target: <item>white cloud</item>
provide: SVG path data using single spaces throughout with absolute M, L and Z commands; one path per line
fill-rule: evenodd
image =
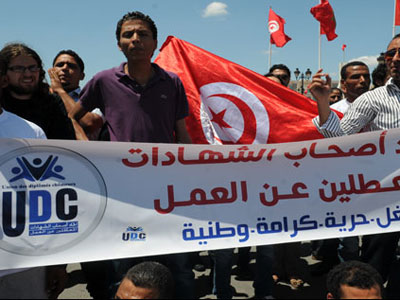
M 204 9 L 203 14 L 203 18 L 214 17 L 227 15 L 228 14 L 227 7 L 228 9 L 228 5 L 224 3 L 220 2 L 212 2 Z
M 352 58 L 349 62 L 355 61 L 359 61 L 363 62 L 369 67 L 370 71 L 371 72 L 378 64 L 377 59 L 379 55 L 375 55 L 377 56 L 364 56 L 353 59 Z

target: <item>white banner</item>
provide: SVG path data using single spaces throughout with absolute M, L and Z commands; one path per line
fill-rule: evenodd
M 16 268 L 99 260 L 279 243 L 397 231 L 400 227 L 400 129 L 381 132 L 366 133 L 340 138 L 282 144 L 220 146 L 29 140 L 0 139 L 0 269 Z

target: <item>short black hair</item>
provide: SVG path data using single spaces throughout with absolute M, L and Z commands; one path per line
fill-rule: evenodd
M 6 73 L 7 69 L 7 64 L 5 59 L 1 54 L 0 56 L 0 75 L 4 75 Z
M 380 82 L 383 83 L 384 83 L 387 77 L 388 73 L 387 67 L 386 64 L 378 64 L 376 68 L 373 70 L 372 75 L 372 79 L 374 87 L 377 87 L 381 85 Z
M 286 65 L 282 64 L 276 64 L 274 65 L 270 68 L 268 73 L 272 73 L 273 71 L 277 69 L 284 70 L 286 71 L 290 78 L 291 76 L 291 72 L 290 70 Z
M 153 289 L 157 291 L 159 299 L 172 299 L 174 295 L 174 283 L 172 275 L 168 268 L 158 262 L 148 261 L 147 262 L 143 262 L 136 265 L 129 270 L 124 278 L 130 280 L 136 287 L 140 287 L 149 289 Z
M 157 28 L 154 21 L 147 15 L 146 15 L 141 12 L 137 11 L 133 11 L 126 14 L 117 22 L 116 36 L 118 43 L 120 40 L 121 29 L 124 22 L 131 20 L 141 20 L 145 22 L 149 25 L 151 31 L 152 31 L 154 41 L 155 40 L 157 40 Z
M 356 261 L 347 261 L 336 266 L 328 273 L 327 280 L 327 288 L 328 292 L 332 294 L 335 299 L 339 299 L 342 297 L 341 290 L 341 286 L 345 285 L 362 289 L 370 289 L 374 287 L 379 287 L 381 293 L 383 293 L 383 281 L 380 275 L 373 267 L 368 264 L 362 262 Z
M 83 74 L 84 72 L 84 67 L 85 69 L 84 63 L 80 56 L 74 51 L 69 49 L 70 50 L 61 50 L 55 57 L 52 65 L 54 66 L 56 61 L 58 58 L 60 56 L 66 54 L 64 55 L 68 55 L 74 58 L 80 69 Z
M 280 77 L 273 74 L 269 72 L 263 75 L 263 76 L 268 78 L 270 77 L 274 77 L 278 79 L 283 86 L 283 84 L 282 79 Z
M 330 91 L 331 92 L 335 91 L 336 90 L 340 92 L 341 96 L 343 96 L 343 92 L 340 88 L 336 87 L 332 87 Z
M 353 61 L 346 64 L 342 67 L 340 73 L 342 81 L 343 79 L 344 81 L 347 77 L 347 68 L 353 66 L 363 66 L 369 69 L 367 65 L 363 62 L 359 61 Z

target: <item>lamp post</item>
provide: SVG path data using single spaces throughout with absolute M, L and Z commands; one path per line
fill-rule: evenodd
M 297 83 L 297 89 L 299 92 L 299 87 L 298 89 L 299 84 L 299 80 L 301 79 L 301 83 L 300 90 L 301 94 L 304 94 L 305 89 L 304 88 L 304 79 L 306 80 L 310 80 L 311 78 L 312 73 L 308 67 L 306 71 L 307 72 L 301 73 L 298 68 L 295 69 L 294 73 Z

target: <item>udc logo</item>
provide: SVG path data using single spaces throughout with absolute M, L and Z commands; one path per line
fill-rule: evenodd
M 0 157 L 0 214 L 1 218 L 0 239 L 0 248 L 16 254 L 29 255 L 45 255 L 64 251 L 85 239 L 98 225 L 103 217 L 107 201 L 107 191 L 103 177 L 97 169 L 88 159 L 77 153 L 67 149 L 49 146 L 31 146 L 18 149 Z
M 122 235 L 122 240 L 125 241 L 145 241 L 146 239 L 146 234 L 143 229 L 142 227 L 128 227 L 124 233 Z
M 63 171 L 63 167 L 60 165 L 56 165 L 58 157 L 54 157 L 51 154 L 43 164 L 42 159 L 38 158 L 33 159 L 33 161 L 31 164 L 25 157 L 15 158 L 19 166 L 12 169 L 12 173 L 17 175 L 9 181 L 12 183 L 20 179 L 26 179 L 30 181 L 44 181 L 48 179 L 53 178 L 64 180 L 66 178 L 58 174 Z

